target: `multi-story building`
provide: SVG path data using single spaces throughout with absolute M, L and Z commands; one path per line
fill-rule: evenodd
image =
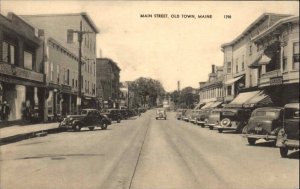
M 257 89 L 263 89 L 270 97 L 275 105 L 282 106 L 291 101 L 295 100 L 299 100 L 299 16 L 291 16 L 280 19 L 271 26 L 262 31 L 257 35 L 253 36 L 251 40 L 255 45 L 257 52 L 252 62 L 250 62 L 249 66 L 252 72 L 256 72 L 254 79 Z
M 120 71 L 121 70 L 118 66 L 113 60 L 106 58 L 97 58 L 96 72 L 97 78 L 97 83 L 101 81 L 101 87 L 100 85 L 98 86 L 103 88 L 101 89 L 97 89 L 98 94 L 96 95 L 101 98 L 102 98 L 104 103 L 106 107 L 113 107 L 118 108 L 119 100 Z
M 45 56 L 47 60 L 45 63 L 45 69 L 47 77 L 47 83 L 50 90 L 49 93 L 48 104 L 49 114 L 70 114 L 77 111 L 78 106 L 85 107 L 89 107 L 94 106 L 96 95 L 96 35 L 99 31 L 87 13 L 76 13 L 74 14 L 54 14 L 32 15 L 23 15 L 22 17 L 27 21 L 36 27 L 43 30 L 45 41 Z M 82 57 L 81 78 L 78 77 L 79 47 L 78 35 L 75 31 L 82 31 L 87 32 L 83 35 L 82 48 Z M 81 99 L 78 99 L 78 88 L 81 87 Z M 81 80 L 81 86 L 79 86 L 79 79 Z
M 2 104 L 6 100 L 10 108 L 10 113 L 8 116 L 8 120 L 19 120 L 26 119 L 25 111 L 31 111 L 35 110 L 38 111 L 39 117 L 42 121 L 45 110 L 45 84 L 43 70 L 44 69 L 43 65 L 43 41 L 39 39 L 37 30 L 19 17 L 12 13 L 9 13 L 7 17 L 0 15 L 0 101 Z
M 195 108 L 200 108 L 201 105 L 206 104 L 202 107 L 216 107 L 220 105 L 223 101 L 224 94 L 223 93 L 223 82 L 224 78 L 223 71 L 223 66 L 218 66 L 212 65 L 212 70 L 210 74 L 207 76 L 209 77 L 208 81 L 204 82 L 200 82 L 199 103 L 197 107 Z
M 257 57 L 260 53 L 252 38 L 263 31 L 271 27 L 278 21 L 291 15 L 267 13 L 263 14 L 247 27 L 244 32 L 238 36 L 232 41 L 229 43 L 223 44 L 221 47 L 224 54 L 224 84 L 225 88 L 224 95 L 225 96 L 224 101 L 229 102 L 233 100 L 237 95 L 238 93 L 249 90 L 254 90 L 258 83 L 257 76 L 258 78 L 258 73 L 255 69 L 250 69 L 249 66 Z

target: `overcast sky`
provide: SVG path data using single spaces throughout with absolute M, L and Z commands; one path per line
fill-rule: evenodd
M 188 86 L 199 87 L 199 81 L 207 81 L 207 76 L 211 69 L 211 64 L 219 65 L 223 65 L 223 54 L 220 49 L 221 44 L 229 42 L 242 32 L 246 27 L 258 17 L 265 12 L 283 13 L 288 14 L 299 15 L 299 2 L 295 1 L 281 1 L 277 2 L 273 1 L 259 2 L 246 1 L 242 2 L 234 1 L 217 2 L 191 1 L 186 2 L 180 1 L 168 1 L 164 2 L 160 1 L 117 1 L 113 2 L 109 1 L 42 1 L 36 0 L 32 1 L 8 0 L 0 0 L 1 6 L 1 13 L 5 15 L 9 12 L 13 12 L 17 14 L 70 13 L 83 12 L 87 12 L 100 30 L 100 34 L 97 37 L 97 56 L 100 56 L 100 48 L 102 52 L 102 57 L 107 57 L 112 59 L 117 62 L 121 69 L 121 81 L 133 80 L 140 76 L 149 77 L 160 80 L 168 92 L 177 88 L 177 81 L 180 80 L 181 84 L 181 88 Z M 188 14 L 201 15 L 205 14 L 212 15 L 212 19 L 195 19 L 171 18 L 171 14 Z M 170 18 L 141 18 L 140 14 L 168 14 Z M 224 15 L 231 15 L 231 19 L 224 19 Z

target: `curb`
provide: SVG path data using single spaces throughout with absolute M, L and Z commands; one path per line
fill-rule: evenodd
M 46 136 L 48 134 L 52 134 L 61 132 L 63 131 L 59 128 L 52 128 L 50 129 L 42 130 L 26 133 L 15 135 L 3 138 L 0 138 L 0 146 L 8 144 L 17 142 L 28 139 L 38 137 Z

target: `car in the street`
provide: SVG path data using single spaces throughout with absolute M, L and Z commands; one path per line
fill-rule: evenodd
M 192 109 L 187 109 L 183 115 L 182 116 L 182 120 L 186 121 L 187 123 L 189 120 L 189 118 L 192 112 Z
M 224 130 L 228 130 L 235 131 L 238 133 L 241 133 L 243 129 L 247 124 L 252 112 L 252 109 L 248 108 L 223 108 L 221 112 L 220 113 L 220 123 L 214 126 L 214 128 L 218 129 L 218 132 L 222 133 Z
M 276 145 L 280 149 L 280 153 L 283 158 L 287 157 L 289 149 L 290 150 L 299 150 L 299 107 L 300 103 L 289 103 L 284 106 L 283 125 L 283 127 L 278 133 Z
M 86 127 L 90 129 L 88 130 L 94 130 L 95 127 L 101 127 L 101 129 L 105 130 L 111 123 L 111 121 L 107 116 L 103 115 L 101 115 L 99 111 L 95 109 L 82 109 L 79 115 L 69 115 L 62 120 L 59 125 L 59 128 L 64 129 L 72 129 L 75 131 L 79 131 L 82 129 L 80 128 Z
M 128 109 L 122 109 L 121 108 L 120 113 L 122 117 L 122 120 L 125 120 L 129 118 L 129 116 L 127 110 Z
M 120 123 L 122 119 L 122 114 L 121 116 L 120 110 L 116 109 L 106 109 L 105 111 L 104 109 L 101 113 L 101 115 L 105 115 L 113 121 L 117 121 L 115 122 Z
M 202 127 L 206 127 L 204 126 L 206 125 L 208 121 L 208 117 L 212 109 L 211 108 L 207 108 L 205 109 L 201 109 L 201 111 L 197 117 L 196 123 Z
M 167 120 L 165 119 L 167 119 L 166 110 L 164 108 L 160 108 L 156 110 L 156 120 L 161 119 Z
M 258 108 L 253 111 L 246 127 L 244 131 L 246 132 L 245 135 L 247 138 L 248 142 L 250 145 L 254 145 L 258 139 L 263 139 L 267 141 L 276 141 L 277 136 L 280 129 L 282 129 L 283 125 L 283 108 L 281 107 L 261 107 L 263 108 Z
M 186 110 L 184 109 L 177 109 L 176 116 L 177 120 L 183 119 L 182 118 L 182 117 L 184 114 Z
M 214 108 L 216 109 L 212 109 L 208 115 L 207 122 L 206 121 L 205 126 L 208 126 L 210 130 L 213 130 L 215 125 L 218 125 L 220 121 L 220 112 L 223 110 L 220 108 Z
M 192 110 L 192 112 L 189 117 L 189 122 L 192 123 L 196 123 L 196 117 L 198 112 L 199 114 L 199 111 L 197 110 Z

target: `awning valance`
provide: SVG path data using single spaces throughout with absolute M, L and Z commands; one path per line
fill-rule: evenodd
M 235 78 L 231 79 L 228 80 L 223 83 L 226 85 L 230 85 L 234 83 L 243 77 L 244 75 L 240 76 L 239 76 Z
M 214 101 L 210 102 L 209 102 L 204 105 L 201 109 L 203 109 L 210 108 L 211 105 L 215 103 Z
M 217 101 L 213 103 L 210 107 L 210 108 L 214 108 L 217 107 L 223 103 L 222 101 Z
M 252 98 L 260 93 L 260 91 L 253 91 L 249 92 L 246 92 L 238 94 L 236 98 L 233 99 L 230 103 L 225 105 L 225 107 L 243 107 L 243 104 L 250 100 Z

